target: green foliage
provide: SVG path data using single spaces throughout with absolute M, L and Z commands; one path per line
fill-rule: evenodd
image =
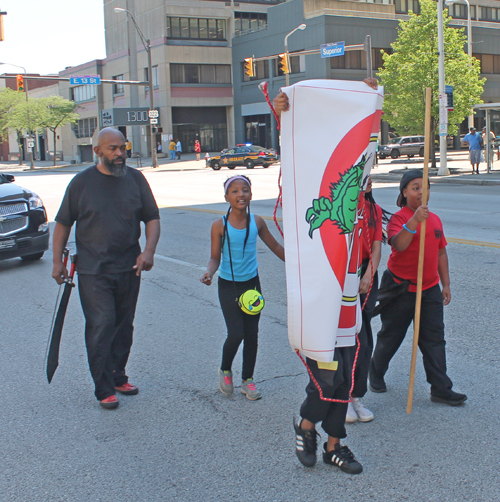
M 425 87 L 432 88 L 432 121 L 431 128 L 433 135 L 439 121 L 438 59 L 437 36 L 437 5 L 431 0 L 420 0 L 421 15 L 410 12 L 410 20 L 400 21 L 397 40 L 391 46 L 393 50 L 392 54 L 383 53 L 384 66 L 378 73 L 385 90 L 384 108 L 385 118 L 400 134 L 423 134 L 425 117 Z M 443 14 L 445 58 L 445 82 L 454 87 L 454 109 L 448 116 L 448 133 L 454 135 L 458 134 L 458 126 L 469 115 L 471 106 L 482 102 L 481 97 L 485 79 L 480 77 L 480 62 L 463 51 L 467 40 L 463 30 L 450 27 L 448 14 L 446 9 Z
M 78 120 L 79 116 L 76 112 L 77 106 L 74 101 L 69 101 L 61 96 L 55 95 L 45 98 L 41 98 L 39 100 L 46 109 L 46 113 L 44 119 L 43 126 L 49 129 L 53 132 L 58 128 L 67 124 L 76 123 Z

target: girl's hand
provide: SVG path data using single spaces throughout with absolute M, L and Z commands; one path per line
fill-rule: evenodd
M 378 83 L 377 79 L 373 78 L 365 78 L 364 81 L 366 84 L 375 90 L 379 89 L 378 88 Z
M 360 281 L 359 288 L 359 293 L 362 294 L 367 294 L 369 290 L 371 281 L 371 276 L 367 276 L 367 274 L 365 274 Z
M 415 212 L 412 218 L 413 219 L 414 218 L 419 224 L 429 218 L 429 209 L 427 205 L 421 205 Z
M 200 277 L 200 281 L 208 286 L 210 286 L 212 282 L 212 276 L 208 273 L 210 272 L 205 272 L 201 278 Z
M 281 93 L 277 95 L 275 99 L 273 101 L 273 105 L 277 114 L 280 116 L 282 111 L 288 111 L 290 107 L 288 96 L 285 93 L 281 92 Z
M 442 289 L 443 303 L 445 306 L 449 304 L 451 300 L 451 292 L 450 287 L 448 284 L 447 286 L 443 286 Z

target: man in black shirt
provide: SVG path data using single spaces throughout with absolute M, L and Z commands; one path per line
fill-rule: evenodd
M 79 294 L 86 322 L 85 335 L 89 366 L 95 385 L 95 394 L 102 407 L 109 409 L 118 407 L 119 402 L 115 395 L 117 391 L 123 394 L 138 394 L 138 388 L 129 383 L 125 370 L 133 339 L 133 323 L 139 290 L 141 271 L 149 271 L 153 267 L 155 250 L 160 236 L 159 211 L 148 183 L 141 172 L 126 166 L 126 145 L 124 136 L 116 129 L 106 128 L 99 133 L 94 150 L 99 159 L 97 164 L 77 174 L 70 183 L 56 218 L 56 224 L 53 234 L 53 277 L 59 285 L 69 276 L 62 260 L 62 253 L 70 234 L 72 225 L 76 222 L 75 236 L 78 255 L 77 265 Z M 142 253 L 139 242 L 141 221 L 145 223 L 146 245 Z

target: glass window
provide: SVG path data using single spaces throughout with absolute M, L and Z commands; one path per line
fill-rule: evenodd
M 71 92 L 72 94 L 72 98 L 76 103 L 80 102 L 92 100 L 96 98 L 96 92 L 95 85 L 85 85 L 72 88 Z
M 206 84 L 231 84 L 231 65 L 194 65 L 170 64 L 170 75 L 171 83 L 186 83 L 191 84 L 195 83 Z
M 184 65 L 180 64 L 170 64 L 170 79 L 171 83 L 184 83 Z
M 180 18 L 180 28 L 181 32 L 180 34 L 181 38 L 189 38 L 189 19 L 187 18 Z
M 74 133 L 77 138 L 83 138 L 87 137 L 88 138 L 92 137 L 97 128 L 97 120 L 96 116 L 91 118 L 81 119 L 73 125 L 72 123 L 72 129 Z
M 115 84 L 113 84 L 113 94 L 120 94 L 124 93 L 124 85 L 119 83 Z M 112 79 L 117 81 L 122 80 L 123 80 L 123 75 L 116 75 L 118 76 L 113 76 Z
M 185 75 L 185 83 L 199 83 L 199 65 L 187 64 L 188 65 L 184 65 Z
M 493 60 L 493 55 L 491 55 L 483 54 L 481 60 L 481 72 L 484 73 L 494 73 Z
M 204 83 L 214 83 L 216 82 L 215 77 L 215 65 L 200 65 L 201 75 L 201 82 Z
M 217 22 L 217 38 L 220 40 L 225 40 L 225 20 L 218 19 Z
M 208 20 L 206 19 L 199 19 L 199 38 L 202 39 L 208 39 Z
M 348 69 L 360 69 L 362 68 L 361 63 L 361 51 L 350 51 L 345 53 L 345 68 Z
M 493 72 L 496 74 L 500 74 L 500 56 L 498 55 L 494 55 L 493 58 Z
M 168 18 L 167 17 L 169 30 L 167 32 L 167 37 L 172 38 L 180 38 L 180 18 L 176 17 L 171 17 L 173 18 Z
M 198 19 L 194 18 L 192 18 L 189 20 L 190 28 L 190 38 L 192 39 L 196 39 L 200 38 L 199 36 L 198 23 Z
M 209 39 L 216 39 L 217 37 L 217 27 L 216 20 L 214 19 L 209 19 L 208 21 Z
M 215 72 L 216 78 L 215 82 L 221 84 L 230 84 L 231 82 L 231 66 L 229 65 L 215 65 Z

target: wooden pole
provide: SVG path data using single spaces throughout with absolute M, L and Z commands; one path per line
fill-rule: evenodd
M 411 413 L 412 409 L 416 363 L 419 337 L 421 307 L 422 291 L 422 284 L 424 260 L 426 225 L 426 219 L 420 225 L 420 241 L 418 265 L 417 280 L 417 286 L 415 310 L 414 321 L 414 332 L 408 395 L 407 406 L 407 414 Z M 432 100 L 431 88 L 426 88 L 425 127 L 424 160 L 424 164 L 422 186 L 422 205 L 427 205 L 428 199 L 428 172 L 429 152 L 431 141 L 430 133 L 431 113 L 431 98 Z

